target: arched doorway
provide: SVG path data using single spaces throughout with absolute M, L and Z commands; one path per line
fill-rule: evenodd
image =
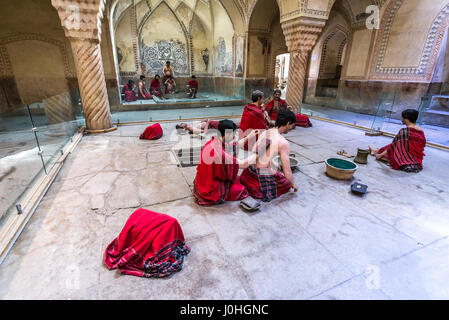
M 339 29 L 336 29 L 329 34 L 325 39 L 322 46 L 321 58 L 316 92 L 316 96 L 323 97 L 336 98 L 339 82 L 340 81 L 342 68 L 347 45 L 347 34 Z
M 248 29 L 248 50 L 247 54 L 248 60 L 246 72 L 246 96 L 249 96 L 252 91 L 256 89 L 264 91 L 266 96 L 271 95 L 273 90 L 277 85 L 276 79 L 279 75 L 276 69 L 278 56 L 288 52 L 282 28 L 280 22 L 280 11 L 276 0 L 260 0 L 254 2 L 250 12 L 250 19 Z M 284 68 L 284 76 L 289 70 Z

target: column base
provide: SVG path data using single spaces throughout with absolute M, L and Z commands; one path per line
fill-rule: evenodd
M 111 128 L 105 129 L 95 129 L 89 130 L 91 129 L 87 129 L 84 131 L 88 134 L 98 134 L 111 132 L 117 130 L 117 126 L 112 126 Z

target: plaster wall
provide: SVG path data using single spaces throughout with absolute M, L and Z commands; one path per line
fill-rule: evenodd
M 228 76 L 233 76 L 233 45 L 234 29 L 231 21 L 225 10 L 217 0 L 210 0 L 210 5 L 211 5 L 214 24 L 214 55 L 215 75 Z
M 437 15 L 447 4 L 447 0 L 405 0 L 402 4 L 396 14 L 392 25 L 382 66 L 387 68 L 390 67 L 403 67 L 418 66 L 429 31 L 434 19 Z
M 359 77 L 364 78 L 367 73 L 367 65 L 371 54 L 370 49 L 371 40 L 373 35 L 373 31 L 368 29 L 364 29 L 360 30 L 356 30 L 353 32 L 351 48 L 345 76 L 348 77 Z

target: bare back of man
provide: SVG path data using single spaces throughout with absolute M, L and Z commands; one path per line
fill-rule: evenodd
M 279 132 L 277 128 L 272 128 L 261 133 L 258 140 L 257 145 L 257 149 L 258 156 L 256 164 L 256 168 L 270 168 L 273 158 L 279 155 L 282 166 L 283 173 L 285 177 L 291 184 L 295 192 L 297 191 L 297 187 L 293 180 L 293 177 L 290 164 L 290 147 L 289 143 Z

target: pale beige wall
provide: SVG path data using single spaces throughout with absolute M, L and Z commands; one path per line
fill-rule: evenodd
M 40 41 L 21 41 L 8 44 L 7 47 L 16 82 L 20 96 L 25 104 L 36 102 L 46 97 L 50 97 L 68 91 L 67 83 L 65 79 L 64 67 L 62 63 L 63 59 L 60 52 L 59 48 L 54 45 Z
M 367 74 L 367 69 L 370 57 L 372 53 L 370 49 L 373 33 L 373 31 L 368 29 L 363 29 L 354 31 L 352 35 L 351 45 L 351 49 L 346 64 L 346 72 L 343 78 L 354 77 L 364 78 Z
M 405 0 L 396 14 L 391 30 L 385 55 L 383 62 L 382 67 L 407 67 L 418 66 L 420 61 L 424 45 L 429 31 L 434 19 L 437 15 L 447 3 L 447 0 Z
M 144 43 L 148 45 L 157 41 L 158 40 L 178 40 L 185 44 L 186 42 L 185 36 L 182 28 L 179 22 L 176 18 L 171 10 L 165 4 L 161 4 L 158 8 L 155 9 L 145 24 L 142 30 L 141 37 Z
M 119 64 L 120 71 L 125 72 L 136 72 L 136 66 L 132 40 L 135 36 L 132 30 L 131 25 L 131 10 L 127 9 L 119 21 L 115 31 L 115 39 L 116 47 L 119 48 L 122 55 L 122 59 Z
M 263 47 L 262 43 L 258 39 L 258 35 L 249 35 L 248 54 L 248 74 L 253 77 L 260 76 L 260 77 L 267 76 L 265 73 L 266 56 L 262 53 Z
M 328 10 L 329 0 L 313 0 L 311 1 L 309 0 L 307 4 L 307 8 L 311 10 L 315 10 L 324 11 Z
M 215 0 L 209 0 L 212 10 L 212 14 L 214 26 L 213 45 L 214 43 L 214 55 L 215 75 L 233 75 L 233 45 L 234 29 L 231 21 L 227 13 L 219 1 Z M 219 47 L 221 39 L 223 39 L 225 44 L 225 51 L 223 55 L 219 51 Z
M 212 72 L 213 68 L 211 52 L 212 44 L 212 40 L 210 35 L 207 31 L 199 18 L 195 16 L 192 23 L 192 41 L 194 66 L 193 70 L 195 74 L 207 74 Z M 209 52 L 209 62 L 207 71 L 201 52 L 207 48 Z

